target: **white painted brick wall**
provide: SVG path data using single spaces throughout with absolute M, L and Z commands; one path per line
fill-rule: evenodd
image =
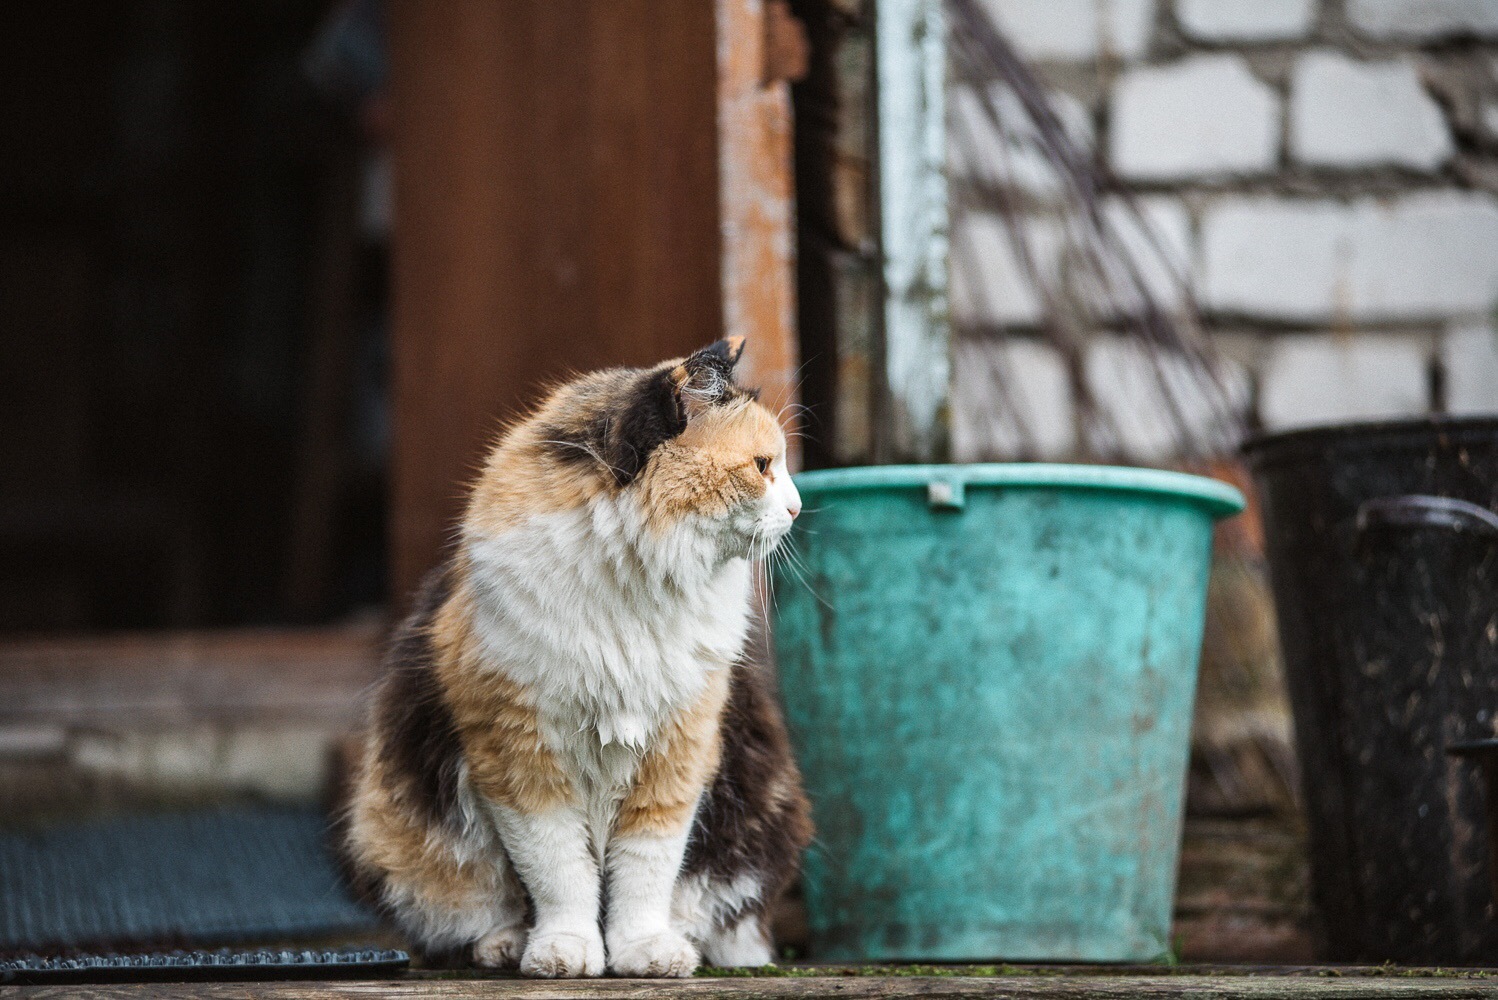
M 1099 337 L 1090 344 L 1085 361 L 1085 378 L 1099 410 L 1116 436 L 1127 459 L 1147 462 L 1161 460 L 1179 452 L 1176 413 L 1206 441 L 1214 441 L 1220 450 L 1230 450 L 1236 446 L 1225 414 L 1217 404 L 1216 391 L 1205 384 L 1183 360 L 1147 350 L 1136 342 L 1116 337 Z M 1249 380 L 1240 366 L 1224 361 L 1220 377 L 1229 409 L 1241 415 L 1249 405 Z M 1114 442 L 1099 439 L 1092 444 L 1105 454 Z M 1084 432 L 1098 433 L 1098 428 L 1084 428 Z
M 1423 87 L 1415 66 L 1407 60 L 1360 62 L 1329 50 L 1304 53 L 1296 62 L 1292 75 L 1290 105 L 1290 149 L 1293 159 L 1306 165 L 1345 168 L 1392 165 L 1430 171 L 1449 161 L 1455 149 L 1442 109 Z
M 1155 16 L 1155 0 L 981 0 L 990 15 L 1020 52 L 1032 60 L 1091 61 L 1104 51 L 1126 59 L 1137 58 L 1146 51 Z
M 1445 377 L 1445 402 L 1447 411 L 1456 414 L 1498 414 L 1498 330 L 1489 322 L 1470 322 L 1456 325 L 1448 331 L 1442 342 L 1441 359 Z
M 1498 37 L 1498 4 L 1491 0 L 1346 0 L 1347 15 L 1353 26 L 1365 34 L 1379 38 L 1422 40 L 1466 34 L 1482 37 Z
M 1296 321 L 1425 319 L 1484 313 L 1498 300 L 1498 200 L 1487 194 L 1443 191 L 1410 195 L 1388 204 L 1366 198 L 1347 206 L 1338 202 L 1265 197 L 1224 199 L 1207 209 L 1202 220 L 1200 293 L 1204 303 L 1214 310 L 1270 319 Z
M 1235 41 L 1258 42 L 1305 37 L 1313 25 L 1316 11 L 1315 0 L 1177 0 L 1176 13 L 1182 28 L 1188 36 L 1198 40 L 1213 42 Z
M 1404 417 L 1425 413 L 1430 406 L 1428 360 L 1424 347 L 1417 339 L 1375 334 L 1321 334 L 1277 337 L 1268 350 L 1261 375 L 1260 416 L 1266 428 L 1276 430 L 1334 422 Z
M 959 340 L 953 347 L 953 383 L 952 446 L 956 462 L 1015 459 L 1022 456 L 1047 460 L 1066 459 L 1074 453 L 1076 438 L 1071 384 L 1063 360 L 1054 349 L 1038 341 L 1010 338 L 982 341 Z
M 1278 95 L 1250 72 L 1246 62 L 1235 54 L 1193 56 L 1170 65 L 1133 68 L 1119 77 L 1111 96 L 1109 139 L 1111 162 L 1121 177 L 1137 180 L 1170 180 L 1204 176 L 1261 173 L 1274 167 L 1278 158 L 1281 112 Z
M 988 87 L 988 96 L 1004 125 L 1004 130 L 997 129 L 975 87 L 966 84 L 952 87 L 949 95 L 948 152 L 950 168 L 954 176 L 994 184 L 1007 185 L 1040 198 L 1052 197 L 1061 191 L 1061 181 L 1039 149 L 1037 135 L 1013 91 L 996 82 Z M 1061 92 L 1050 93 L 1051 106 L 1072 139 L 1085 149 L 1095 142 L 1091 118 L 1085 106 L 1075 98 Z
M 954 222 L 950 256 L 950 301 L 954 319 L 962 326 L 1034 327 L 1044 318 L 1044 302 L 1012 244 L 1002 219 L 995 215 L 974 212 Z M 1170 308 L 1182 305 L 1193 260 L 1190 216 L 1180 200 L 1167 196 L 1148 196 L 1137 199 L 1140 216 L 1136 218 L 1119 199 L 1111 198 L 1103 204 L 1103 215 L 1122 245 L 1134 256 L 1142 282 L 1159 305 Z M 1059 218 L 1041 215 L 1027 222 L 1033 264 L 1043 279 L 1056 285 L 1068 249 Z M 1112 301 L 1106 301 L 1091 282 L 1083 282 L 1071 294 L 1088 296 L 1087 304 L 1099 314 L 1116 318 L 1137 313 L 1142 303 L 1128 294 L 1128 286 L 1120 279 Z

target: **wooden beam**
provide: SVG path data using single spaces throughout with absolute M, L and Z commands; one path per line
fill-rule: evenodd
M 646 364 L 683 353 L 720 335 L 723 327 L 720 254 L 716 23 L 713 4 L 690 0 L 394 0 L 389 5 L 395 194 L 393 237 L 393 378 L 392 587 L 398 601 L 439 557 L 461 510 L 465 484 L 497 429 L 538 397 L 546 381 L 610 364 Z
M 763 390 L 762 399 L 772 412 L 790 414 L 787 407 L 796 401 L 796 373 L 800 362 L 795 332 L 795 254 L 794 185 L 791 165 L 793 134 L 788 80 L 778 74 L 804 72 L 804 66 L 786 69 L 775 58 L 774 29 L 792 33 L 798 29 L 780 0 L 716 0 L 722 233 L 721 273 L 725 332 L 747 338 L 740 380 Z

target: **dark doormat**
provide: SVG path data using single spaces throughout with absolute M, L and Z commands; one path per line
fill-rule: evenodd
M 0 834 L 0 952 L 114 947 L 147 944 L 216 945 L 374 931 L 378 921 L 348 895 L 326 846 L 326 817 L 316 808 L 257 807 L 142 816 Z

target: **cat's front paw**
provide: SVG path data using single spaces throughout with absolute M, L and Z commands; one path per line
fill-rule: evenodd
M 605 967 L 603 940 L 596 930 L 532 932 L 520 962 L 520 970 L 523 975 L 544 978 L 569 978 L 601 976 Z
M 475 965 L 485 968 L 504 969 L 514 969 L 519 965 L 527 943 L 527 933 L 524 927 L 512 927 L 492 931 L 483 937 L 473 947 L 473 961 Z
M 683 978 L 692 976 L 700 961 L 697 949 L 683 936 L 672 930 L 665 930 L 639 939 L 610 946 L 609 970 L 619 976 L 645 978 Z

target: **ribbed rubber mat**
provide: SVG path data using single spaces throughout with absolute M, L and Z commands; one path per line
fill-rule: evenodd
M 63 958 L 28 957 L 0 962 L 0 985 L 36 985 L 132 982 L 216 981 L 354 978 L 374 979 L 395 977 L 409 967 L 409 956 L 403 951 L 375 949 L 341 949 L 312 951 L 259 951 L 171 952 L 122 955 L 112 954 L 86 954 Z
M 103 947 L 129 943 L 222 944 L 372 930 L 378 923 L 347 894 L 325 845 L 326 818 L 316 809 L 266 807 L 130 817 L 0 836 L 0 952 Z

